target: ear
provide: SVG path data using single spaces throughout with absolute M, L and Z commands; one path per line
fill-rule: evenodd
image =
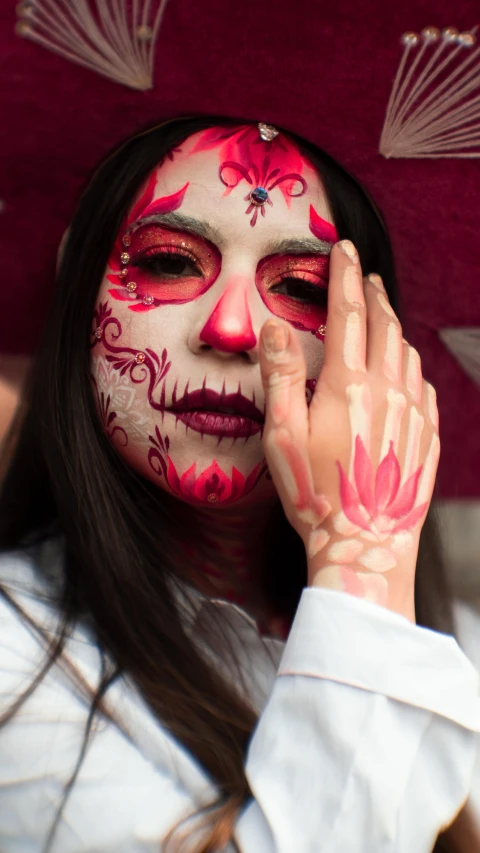
M 56 267 L 56 273 L 58 273 L 63 257 L 65 248 L 69 233 L 70 229 L 69 226 L 64 232 L 61 239 L 57 252 Z

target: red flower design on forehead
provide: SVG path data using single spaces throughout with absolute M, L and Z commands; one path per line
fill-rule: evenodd
M 268 193 L 276 187 L 280 189 L 288 206 L 291 198 L 304 195 L 307 190 L 307 184 L 302 174 L 308 164 L 294 143 L 281 134 L 270 141 L 262 140 L 257 126 L 249 125 L 233 128 L 214 127 L 203 132 L 190 154 L 208 150 L 218 149 L 220 163 L 219 176 L 226 189 L 225 196 L 243 180 L 254 187 L 244 199 L 249 202 L 245 214 L 253 213 L 250 223 L 253 227 L 257 223 L 259 209 L 265 217 L 265 204 L 273 205 Z

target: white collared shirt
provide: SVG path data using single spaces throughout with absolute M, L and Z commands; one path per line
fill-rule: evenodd
M 452 638 L 411 624 L 406 618 L 346 594 L 314 588 L 305 588 L 287 642 L 259 636 L 255 624 L 239 606 L 216 600 L 228 636 L 237 644 L 245 692 L 260 715 L 249 745 L 245 767 L 253 797 L 244 807 L 236 824 L 235 838 L 242 853 L 430 853 L 438 832 L 453 820 L 471 791 L 480 721 L 477 672 Z M 219 791 L 195 758 L 158 722 L 127 676 L 111 685 L 105 697 L 122 725 L 99 718 L 78 776 L 66 804 L 51 849 L 52 853 L 160 853 L 166 832 L 182 817 L 214 799 Z M 0 729 L 0 850 L 4 853 L 41 853 L 67 783 L 79 758 L 90 702 L 60 665 L 55 665 L 9 723 Z M 0 595 L 0 715 L 31 681 L 46 654 L 35 634 Z M 34 619 L 54 632 L 59 613 L 43 597 L 53 579 L 40 575 L 34 559 L 12 554 L 0 557 L 0 578 Z M 93 689 L 100 678 L 100 656 L 88 619 L 78 623 L 65 649 L 68 658 Z M 203 615 L 200 595 L 184 612 L 193 638 Z

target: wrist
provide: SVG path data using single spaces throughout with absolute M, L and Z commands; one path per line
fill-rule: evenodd
M 366 571 L 364 567 L 354 563 L 347 565 L 321 564 L 317 561 L 313 560 L 307 562 L 308 568 L 308 586 L 342 592 L 384 607 L 403 616 L 415 624 L 414 584 L 415 566 L 409 572 L 403 565 L 387 572 L 381 572 Z

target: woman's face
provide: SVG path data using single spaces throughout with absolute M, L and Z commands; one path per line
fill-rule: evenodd
M 262 140 L 257 125 L 236 128 L 214 128 L 194 134 L 163 159 L 140 190 L 120 230 L 98 294 L 92 333 L 92 379 L 103 427 L 117 451 L 129 465 L 163 489 L 190 503 L 221 506 L 237 501 L 264 501 L 275 494 L 264 460 L 261 443 L 264 403 L 259 364 L 259 332 L 266 319 L 277 315 L 297 328 L 307 363 L 307 399 L 311 394 L 323 360 L 323 335 L 317 331 L 326 319 L 329 250 L 337 238 L 325 193 L 317 173 L 291 142 L 281 135 L 269 142 Z

